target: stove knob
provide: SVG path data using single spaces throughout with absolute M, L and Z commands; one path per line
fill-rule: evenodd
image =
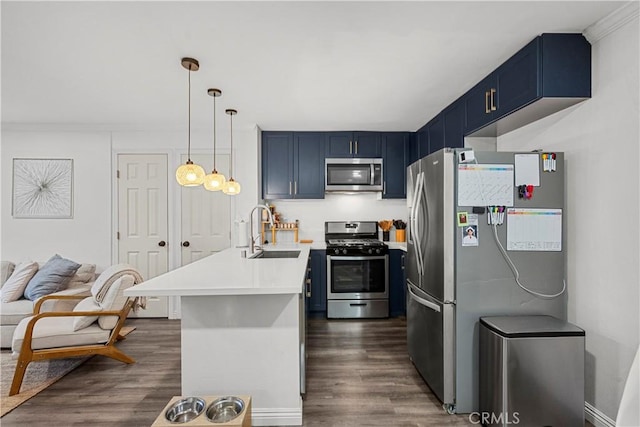
M 342 252 L 345 256 L 347 253 L 347 249 L 343 249 Z
M 339 249 L 334 249 L 334 254 L 338 255 L 340 251 Z
M 379 254 L 380 254 L 381 250 L 382 249 L 377 248 L 379 249 L 376 249 L 376 253 Z
M 368 250 L 369 255 L 370 254 L 374 253 L 373 252 L 373 251 L 370 247 Z

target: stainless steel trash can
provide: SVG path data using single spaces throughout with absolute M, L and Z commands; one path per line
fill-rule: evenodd
M 481 424 L 491 426 L 521 425 L 526 426 L 584 426 L 584 371 L 585 331 L 574 325 L 550 316 L 497 316 L 480 318 L 479 351 L 479 393 L 480 411 L 477 415 Z

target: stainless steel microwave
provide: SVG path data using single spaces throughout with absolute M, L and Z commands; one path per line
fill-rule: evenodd
M 379 191 L 383 190 L 382 172 L 383 162 L 381 158 L 325 158 L 325 191 L 330 192 L 350 192 Z

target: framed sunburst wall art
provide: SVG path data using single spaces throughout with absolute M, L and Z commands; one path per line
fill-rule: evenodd
M 73 159 L 38 159 L 17 158 L 13 160 L 13 218 L 72 218 L 73 214 L 72 198 L 73 192 Z

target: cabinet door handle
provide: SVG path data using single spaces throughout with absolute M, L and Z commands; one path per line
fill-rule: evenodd
M 358 154 L 358 142 L 356 139 L 355 144 L 355 154 Z
M 289 185 L 289 195 L 292 195 L 292 183 L 290 180 Z
M 160 241 L 158 244 L 158 246 L 162 247 L 166 246 L 166 242 L 164 241 Z
M 188 247 L 190 246 L 190 242 L 188 241 L 184 241 L 182 244 L 183 247 Z
M 405 268 L 405 257 L 404 253 L 401 257 L 401 269 L 404 270 Z
M 487 114 L 491 112 L 490 106 L 489 103 L 489 99 L 490 93 L 491 92 L 487 91 L 485 93 L 485 113 Z
M 294 181 L 294 195 L 297 195 L 297 181 Z
M 306 295 L 307 297 L 311 297 L 312 296 L 311 283 L 311 279 L 307 279 L 306 282 Z
M 491 103 L 491 111 L 496 111 L 497 109 L 496 105 L 495 104 L 495 99 L 496 89 L 492 88 L 490 89 Z
M 354 154 L 353 153 L 352 147 L 353 145 L 352 141 L 349 141 L 350 147 L 350 154 Z

